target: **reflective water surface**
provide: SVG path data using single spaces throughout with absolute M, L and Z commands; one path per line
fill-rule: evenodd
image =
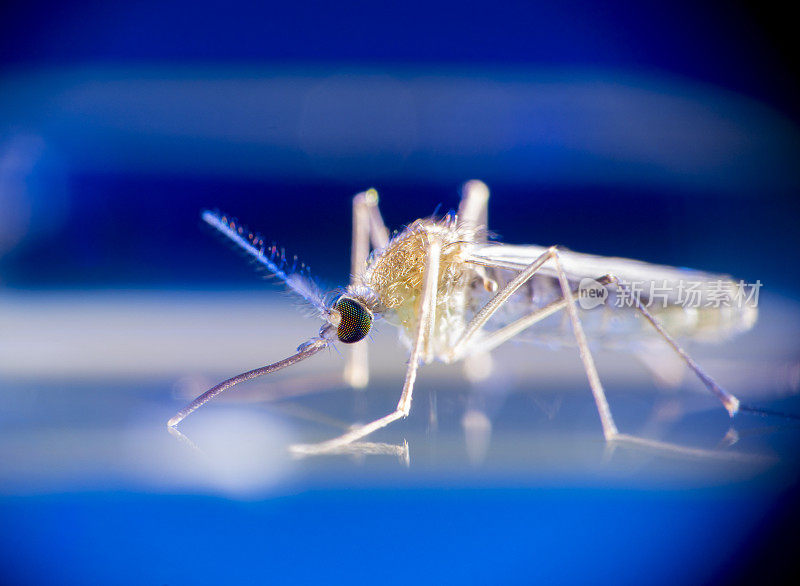
M 433 365 L 421 370 L 411 416 L 338 453 L 297 458 L 287 450 L 292 443 L 320 441 L 391 411 L 399 397 L 405 354 L 388 329 L 379 330 L 372 344 L 373 379 L 365 392 L 342 387 L 337 350 L 273 378 L 254 381 L 203 407 L 171 434 L 164 423 L 180 406 L 220 378 L 274 359 L 313 333 L 317 325 L 249 294 L 127 295 L 120 298 L 97 293 L 92 304 L 83 296 L 52 298 L 6 297 L 4 316 L 34 325 L 5 337 L 4 379 L 0 405 L 0 514 L 6 539 L 21 555 L 2 559 L 7 574 L 32 583 L 200 583 L 316 580 L 346 575 L 360 581 L 401 582 L 529 583 L 535 579 L 579 583 L 591 576 L 622 583 L 727 580 L 746 575 L 763 557 L 764 544 L 780 544 L 780 519 L 792 517 L 800 424 L 789 419 L 741 413 L 734 421 L 689 375 L 678 389 L 658 390 L 645 369 L 629 357 L 599 351 L 598 363 L 620 431 L 647 440 L 604 443 L 595 407 L 575 354 L 529 345 L 512 345 L 497 354 L 489 377 L 472 383 L 458 366 Z M 762 310 L 761 326 L 725 348 L 696 347 L 699 361 L 745 402 L 797 415 L 796 305 L 776 298 Z M 197 328 L 214 304 L 227 307 L 223 333 L 209 340 Z M 29 564 L 53 539 L 61 543 L 50 566 Z M 145 557 L 148 563 L 120 576 L 120 557 Z M 15 359 L 13 346 L 27 348 L 38 343 L 39 357 Z M 280 329 L 279 339 L 264 339 L 264 322 Z M 115 357 L 116 376 L 103 366 L 104 352 Z

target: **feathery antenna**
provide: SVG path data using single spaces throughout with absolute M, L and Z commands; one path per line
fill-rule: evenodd
M 271 251 L 266 248 L 262 239 L 255 233 L 247 230 L 231 217 L 210 211 L 204 211 L 201 216 L 204 221 L 224 235 L 256 261 L 267 269 L 273 275 L 285 283 L 288 288 L 303 298 L 321 313 L 326 313 L 327 309 L 323 294 L 317 285 L 311 278 L 296 271 L 294 266 L 288 273 L 284 267 L 283 253 L 281 253 L 281 260 L 274 262 L 277 251 L 274 247 Z

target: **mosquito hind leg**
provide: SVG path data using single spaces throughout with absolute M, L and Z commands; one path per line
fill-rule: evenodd
M 652 315 L 636 296 L 632 294 L 629 288 L 613 275 L 607 275 L 608 280 L 620 289 L 625 290 L 633 301 L 634 306 L 678 355 L 694 372 L 703 383 L 721 402 L 732 418 L 739 411 L 740 402 L 736 397 L 723 389 L 708 375 L 665 329 L 658 319 Z

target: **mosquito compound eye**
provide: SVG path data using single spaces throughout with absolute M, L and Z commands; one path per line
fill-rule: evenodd
M 371 327 L 372 321 L 372 315 L 362 304 L 355 300 L 347 297 L 342 297 L 337 302 L 335 308 L 341 315 L 341 319 L 337 331 L 337 335 L 340 341 L 344 343 L 354 343 L 363 339 L 368 333 Z

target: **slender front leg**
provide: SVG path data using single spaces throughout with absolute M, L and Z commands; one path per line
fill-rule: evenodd
M 438 239 L 431 237 L 426 248 L 426 263 L 418 312 L 418 327 L 407 369 L 401 397 L 395 411 L 366 425 L 360 426 L 336 438 L 316 444 L 291 446 L 291 450 L 296 453 L 310 454 L 331 451 L 360 439 L 386 426 L 394 421 L 408 416 L 411 406 L 414 385 L 419 364 L 429 351 L 431 340 L 434 334 L 441 252 L 442 246 Z
M 383 248 L 388 243 L 389 235 L 378 208 L 378 195 L 374 188 L 355 195 L 353 202 L 353 224 L 351 254 L 351 284 L 362 284 L 364 271 L 370 251 L 370 244 L 375 248 Z M 343 377 L 346 384 L 354 388 L 365 388 L 369 379 L 368 364 L 368 345 L 366 341 L 361 341 L 350 346 L 347 356 Z

